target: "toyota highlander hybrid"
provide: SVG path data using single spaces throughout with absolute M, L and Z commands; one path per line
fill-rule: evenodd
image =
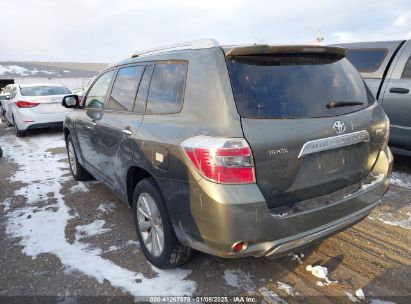
M 253 45 L 221 47 L 215 40 L 201 40 L 140 52 L 103 71 L 95 80 L 81 100 L 75 95 L 64 96 L 62 104 L 72 110 L 66 117 L 64 131 L 71 171 L 75 179 L 84 180 L 93 177 L 101 181 L 119 197 L 133 207 L 136 231 L 146 258 L 158 268 L 177 267 L 187 261 L 193 249 L 222 257 L 264 256 L 274 257 L 291 251 L 346 228 L 367 216 L 380 202 L 389 185 L 393 158 L 387 145 L 389 134 L 389 120 L 356 70 L 345 57 L 346 50 L 338 47 Z

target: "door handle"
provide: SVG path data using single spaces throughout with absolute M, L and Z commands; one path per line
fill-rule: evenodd
M 409 89 L 396 87 L 391 87 L 389 91 L 390 93 L 405 94 L 409 93 Z
M 126 135 L 132 135 L 132 131 L 131 131 L 127 129 L 123 129 L 122 132 Z

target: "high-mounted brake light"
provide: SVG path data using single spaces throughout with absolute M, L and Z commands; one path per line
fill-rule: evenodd
M 214 182 L 221 183 L 241 184 L 246 183 L 255 183 L 255 174 L 252 154 L 247 142 L 243 139 L 239 138 L 217 138 L 206 136 L 197 136 L 185 140 L 181 145 L 184 151 L 193 164 L 200 172 L 204 177 Z
M 39 103 L 34 102 L 22 101 L 18 101 L 16 102 L 15 102 L 17 106 L 17 107 L 22 108 L 30 108 L 35 107 L 39 105 Z

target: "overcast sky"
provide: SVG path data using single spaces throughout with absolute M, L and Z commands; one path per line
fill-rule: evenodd
M 117 61 L 130 55 L 134 51 L 188 40 L 212 37 L 222 44 L 236 44 L 256 42 L 278 43 L 313 43 L 320 29 L 325 44 L 342 42 L 405 39 L 411 39 L 411 0 L 391 0 L 387 1 L 353 0 L 336 1 L 328 0 L 288 0 L 284 1 L 236 0 L 169 0 L 35 0 L 0 0 L 0 61 L 12 60 L 111 62 Z

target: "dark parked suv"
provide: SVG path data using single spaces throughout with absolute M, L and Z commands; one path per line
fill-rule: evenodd
M 389 121 L 355 68 L 346 60 L 344 48 L 317 46 L 281 46 L 259 45 L 222 47 L 213 40 L 202 40 L 139 53 L 103 71 L 90 87 L 82 100 L 75 95 L 64 96 L 63 105 L 73 109 L 66 119 L 64 130 L 72 174 L 78 181 L 93 177 L 103 182 L 121 199 L 133 207 L 137 234 L 147 259 L 156 266 L 164 268 L 180 265 L 189 258 L 192 248 L 222 257 L 261 256 L 274 257 L 332 234 L 362 219 L 377 205 L 388 187 L 392 168 L 392 155 L 388 147 Z

